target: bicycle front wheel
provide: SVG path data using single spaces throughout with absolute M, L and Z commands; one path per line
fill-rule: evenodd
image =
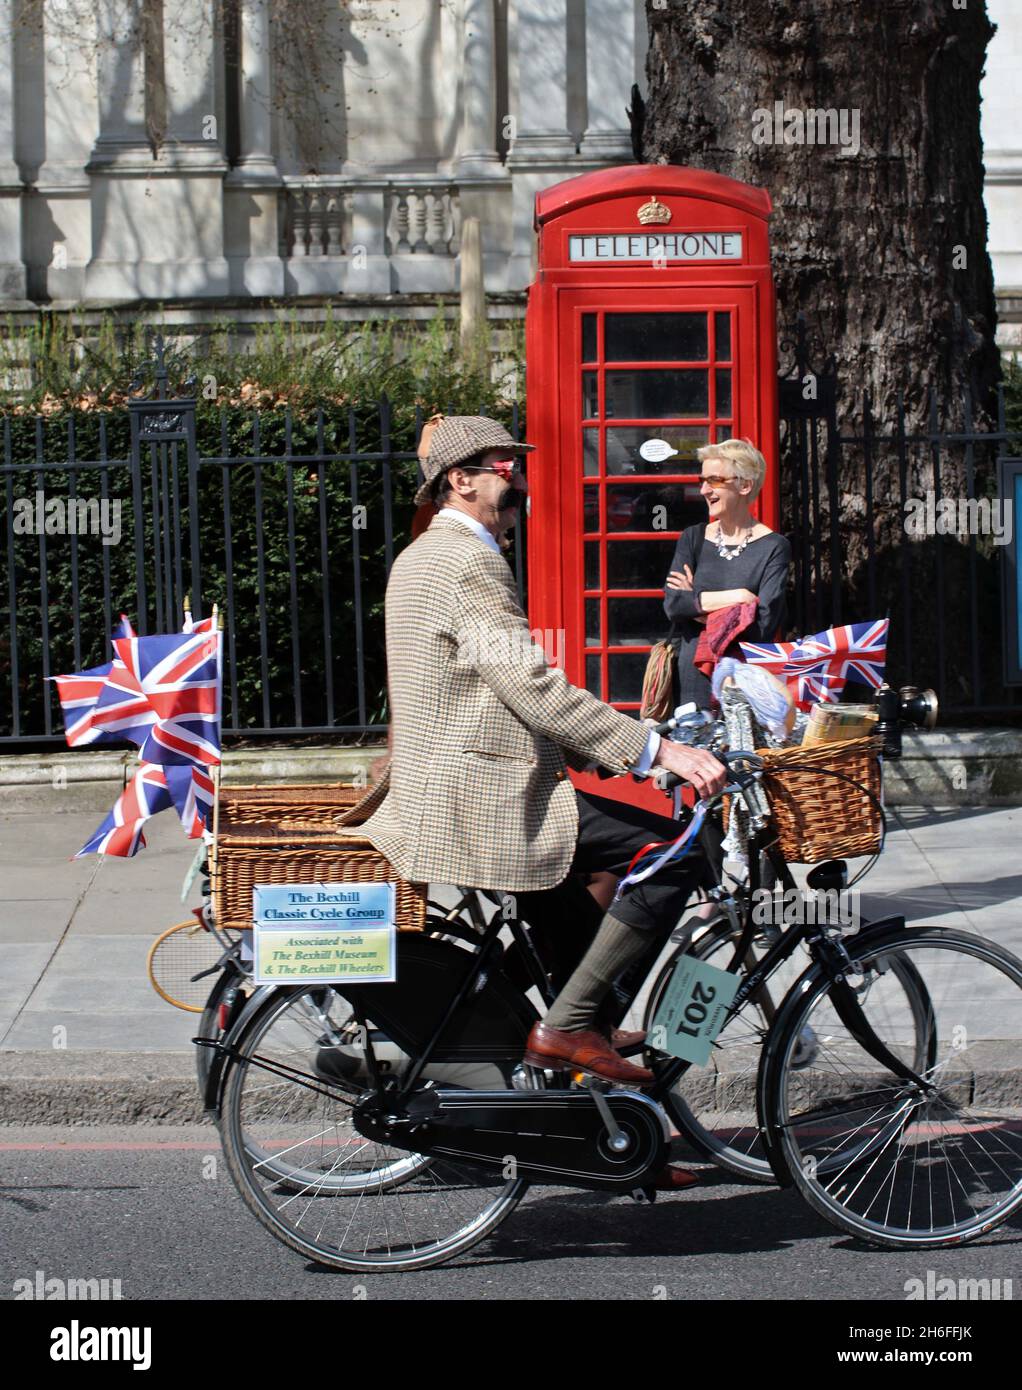
M 855 1014 L 821 966 L 813 966 L 790 992 L 770 1037 L 760 1081 L 761 1114 L 798 1190 L 819 1213 L 848 1233 L 881 1247 L 933 1248 L 972 1240 L 992 1230 L 1022 1206 L 1022 1106 L 1014 1079 L 1019 1076 L 1018 1040 L 1022 1035 L 1022 961 L 983 938 L 947 929 L 921 927 L 845 942 L 853 965 L 845 980 L 863 1013 Z M 880 1040 L 910 1075 L 875 1054 L 859 1022 L 872 1017 L 907 976 L 924 982 L 927 1005 L 925 1064 L 920 1067 L 918 1028 L 907 1018 L 900 1034 L 890 1028 Z M 808 1028 L 816 1039 L 816 1053 L 807 1064 L 798 1062 L 798 1050 Z
M 763 1043 L 792 984 L 808 966 L 810 958 L 804 946 L 799 946 L 727 1022 L 705 1067 L 691 1067 L 681 1075 L 663 1102 L 679 1132 L 697 1153 L 742 1178 L 766 1184 L 777 1182 L 762 1139 L 756 1105 L 756 1088 Z M 924 985 L 902 961 L 893 963 L 890 988 L 872 998 L 868 1007 L 869 1022 L 882 1038 L 901 1035 L 909 1027 L 915 1042 L 911 1057 L 917 1067 L 924 1067 L 932 1044 L 929 1007 Z M 686 950 L 697 958 L 722 970 L 730 967 L 741 932 L 725 922 L 713 924 Z M 671 977 L 678 955 L 668 961 L 651 991 L 644 1027 L 649 1029 Z M 807 1022 L 794 1051 L 794 1066 L 807 1067 L 818 1049 L 814 1025 Z M 741 974 L 749 974 L 770 943 L 754 938 L 741 965 Z M 658 1054 L 650 1053 L 653 1064 L 663 1063 Z

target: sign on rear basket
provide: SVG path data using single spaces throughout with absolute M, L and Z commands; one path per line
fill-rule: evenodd
M 255 885 L 253 895 L 254 949 L 254 979 L 257 984 L 284 984 L 309 982 L 391 982 L 396 979 L 395 884 L 362 882 L 273 885 Z

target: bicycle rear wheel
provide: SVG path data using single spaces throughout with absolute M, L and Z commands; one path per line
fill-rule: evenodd
M 363 1017 L 361 1037 L 349 1027 L 358 1014 L 336 985 L 274 991 L 235 1039 L 223 1093 L 221 1132 L 227 1165 L 243 1199 L 262 1224 L 287 1245 L 324 1264 L 359 1272 L 418 1269 L 453 1258 L 484 1238 L 512 1211 L 527 1189 L 524 1180 L 448 1158 L 431 1157 L 365 1137 L 356 1123 L 355 1106 L 374 1086 L 370 1052 L 390 1064 L 389 1078 L 401 1077 L 410 1060 L 370 1018 Z M 523 1048 L 533 1012 L 523 999 L 516 1007 L 510 986 L 492 976 L 482 992 L 473 996 L 473 1010 L 496 1021 L 496 1037 L 506 1041 L 480 1051 L 493 1062 L 441 1062 L 426 1067 L 418 1087 L 504 1088 Z M 462 953 L 447 944 L 409 943 L 399 973 L 410 998 L 422 998 L 458 965 Z
M 921 927 L 845 943 L 854 966 L 847 980 L 857 999 L 867 1002 L 901 989 L 895 971 L 912 972 L 924 982 L 930 1011 L 927 1065 L 917 1067 L 917 1039 L 909 1029 L 882 1037 L 889 1050 L 919 1078 L 904 1077 L 871 1055 L 822 968 L 814 965 L 792 989 L 770 1037 L 760 1083 L 760 1101 L 771 1144 L 776 1145 L 799 1191 L 820 1214 L 847 1232 L 878 1246 L 928 1248 L 962 1243 L 987 1233 L 1022 1206 L 1022 1110 L 1014 1080 L 1018 1073 L 1018 1040 L 1022 1033 L 1022 961 L 985 939 L 946 929 Z M 795 1064 L 796 1049 L 806 1028 L 812 1028 L 819 1046 L 808 1066 Z

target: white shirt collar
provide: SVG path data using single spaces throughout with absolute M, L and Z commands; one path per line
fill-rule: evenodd
M 501 554 L 500 547 L 491 533 L 476 519 L 457 509 L 449 507 L 445 507 L 440 510 L 440 515 L 446 518 L 453 518 L 471 530 L 485 544 L 497 553 Z

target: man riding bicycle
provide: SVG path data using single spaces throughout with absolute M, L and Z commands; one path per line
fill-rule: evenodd
M 361 831 L 409 880 L 450 883 L 514 894 L 523 919 L 569 936 L 582 908 L 572 873 L 608 870 L 621 876 L 634 854 L 652 841 L 675 837 L 678 829 L 666 818 L 576 791 L 566 773 L 596 765 L 620 776 L 662 767 L 690 782 L 701 796 L 715 795 L 725 784 L 725 769 L 710 753 L 662 738 L 566 679 L 533 642 L 497 537 L 514 525 L 528 490 L 521 456 L 535 446 L 515 442 L 502 426 L 485 416 L 436 417 L 424 431 L 424 481 L 415 502 L 432 501 L 438 511 L 427 530 L 396 558 L 386 592 L 386 634 L 392 752 L 387 772 L 367 804 L 377 807 Z M 644 1085 L 653 1073 L 622 1058 L 604 1008 L 615 979 L 665 939 L 707 868 L 696 850 L 625 893 L 604 915 L 587 950 L 528 1039 L 525 1061 L 541 1067 L 578 1069 L 613 1082 Z

